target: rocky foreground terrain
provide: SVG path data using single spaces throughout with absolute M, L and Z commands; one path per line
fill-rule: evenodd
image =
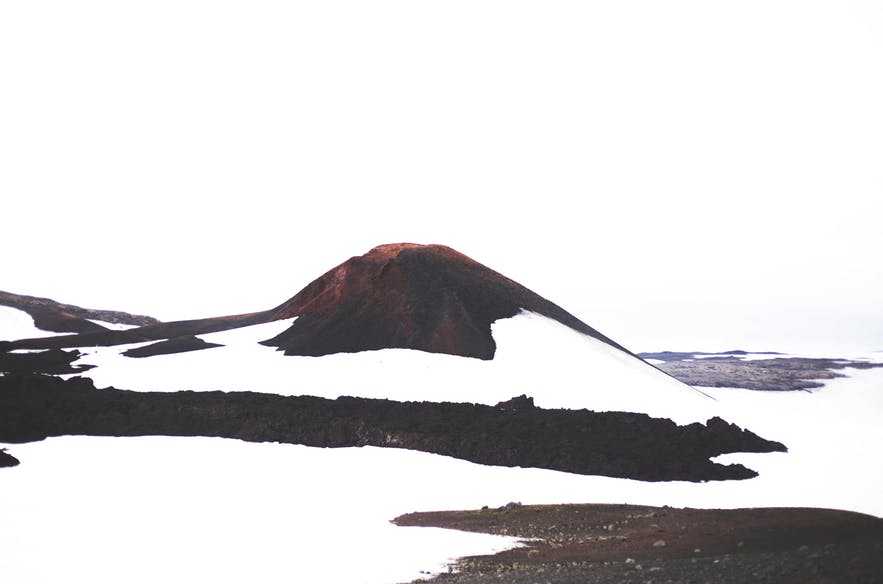
M 414 513 L 395 518 L 394 524 L 405 526 L 432 526 L 526 538 L 523 546 L 491 556 L 462 558 L 451 566 L 451 572 L 431 579 L 439 584 L 480 584 L 497 583 L 522 584 L 709 583 L 742 584 L 748 582 L 779 583 L 883 583 L 883 519 L 850 512 L 821 509 L 781 508 L 738 509 L 683 509 L 622 505 L 568 505 L 524 506 L 512 503 L 500 508 L 465 511 Z

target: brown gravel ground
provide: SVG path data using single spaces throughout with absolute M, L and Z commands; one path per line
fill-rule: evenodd
M 497 509 L 406 514 L 392 521 L 397 525 L 441 527 L 526 538 L 524 546 L 494 555 L 462 558 L 452 567 L 453 573 L 440 575 L 431 581 L 440 584 L 480 584 L 504 582 L 513 584 L 638 583 L 712 583 L 739 584 L 751 582 L 778 583 L 883 583 L 883 519 L 856 513 L 826 509 L 770 508 L 724 510 L 679 509 L 624 505 L 562 505 L 526 506 L 513 503 Z

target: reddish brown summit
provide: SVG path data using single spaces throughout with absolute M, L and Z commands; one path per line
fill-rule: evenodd
M 288 330 L 264 343 L 284 350 L 286 354 L 317 356 L 341 352 L 354 352 L 387 348 L 404 348 L 492 360 L 496 349 L 490 326 L 497 319 L 512 317 L 524 310 L 544 315 L 622 350 L 627 351 L 558 306 L 515 282 L 447 246 L 398 243 L 377 246 L 364 255 L 351 258 L 312 282 L 292 298 L 272 311 L 269 320 L 299 317 Z

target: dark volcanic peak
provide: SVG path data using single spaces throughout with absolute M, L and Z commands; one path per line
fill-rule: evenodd
M 524 309 L 553 319 L 622 350 L 626 350 L 558 306 L 519 284 L 447 246 L 400 243 L 377 246 L 364 255 L 351 258 L 312 282 L 292 298 L 274 310 L 271 320 L 299 317 L 288 330 L 264 343 L 282 349 L 286 354 L 317 356 L 340 352 L 354 352 L 387 348 L 405 348 L 492 360 L 496 349 L 490 326 L 496 320 L 514 316 Z
M 0 351 L 116 345 L 171 340 L 175 341 L 143 351 L 143 355 L 203 348 L 192 344 L 193 336 L 297 317 L 291 327 L 263 344 L 279 348 L 289 355 L 318 356 L 342 352 L 356 352 L 389 348 L 404 348 L 484 359 L 494 358 L 496 345 L 491 333 L 491 324 L 497 320 L 514 316 L 523 310 L 543 315 L 623 351 L 631 353 L 560 307 L 510 279 L 446 246 L 399 243 L 377 246 L 364 255 L 351 258 L 315 280 L 289 300 L 274 309 L 249 314 L 160 323 L 150 321 L 137 328 L 122 331 L 108 330 L 83 319 L 90 328 L 76 329 L 79 334 L 0 342 Z

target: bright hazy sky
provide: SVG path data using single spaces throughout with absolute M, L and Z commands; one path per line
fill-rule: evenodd
M 171 319 L 245 312 L 276 306 L 333 265 L 383 242 L 445 243 L 539 292 L 632 349 L 883 349 L 883 3 L 872 1 L 512 1 L 265 1 L 35 2 L 0 3 L 0 194 L 2 201 L 0 288 L 98 308 L 116 308 Z

